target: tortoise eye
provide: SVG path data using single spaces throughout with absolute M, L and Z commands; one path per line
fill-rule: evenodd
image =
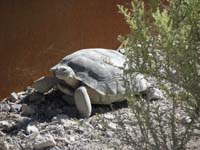
M 60 70 L 64 72 L 65 70 L 66 72 L 66 68 L 61 68 Z

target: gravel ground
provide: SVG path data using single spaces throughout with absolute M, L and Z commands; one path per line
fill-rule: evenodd
M 93 109 L 92 116 L 88 118 L 80 118 L 75 107 L 66 101 L 73 101 L 73 97 L 64 97 L 63 94 L 58 91 L 52 91 L 44 95 L 33 91 L 33 89 L 29 88 L 24 91 L 19 93 L 11 93 L 11 96 L 1 101 L 0 106 L 0 150 L 39 150 L 37 149 L 46 150 L 91 150 L 140 150 L 137 146 L 141 138 L 139 127 L 133 114 L 126 101 L 118 103 L 115 103 L 109 106 L 103 106 L 93 105 Z M 195 130 L 195 135 L 189 143 L 187 149 L 196 150 L 200 150 L 200 130 Z M 162 110 L 165 110 L 172 105 L 166 100 L 154 101 L 151 105 L 160 105 Z M 180 113 L 183 119 L 187 120 L 187 117 Z

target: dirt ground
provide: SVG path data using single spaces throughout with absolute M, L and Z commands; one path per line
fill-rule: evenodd
M 80 118 L 75 106 L 68 103 L 68 101 L 73 101 L 73 97 L 63 97 L 62 93 L 58 91 L 51 91 L 51 93 L 45 95 L 35 92 L 30 87 L 21 93 L 12 93 L 10 97 L 3 100 L 0 104 L 0 150 L 35 150 L 39 149 L 46 150 L 105 150 L 141 150 L 139 142 L 142 142 L 140 130 L 133 113 L 129 107 L 126 101 L 107 106 L 101 105 L 93 105 L 92 108 L 93 109 L 92 116 L 88 118 Z M 200 150 L 200 130 L 196 128 L 195 134 L 187 147 L 188 150 Z M 151 105 L 159 105 L 164 108 L 171 104 L 164 100 L 155 102 Z

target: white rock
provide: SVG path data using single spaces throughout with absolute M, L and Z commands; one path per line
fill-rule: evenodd
M 0 141 L 0 150 L 9 150 L 10 148 L 8 147 L 10 147 L 8 143 L 5 141 Z
M 27 133 L 30 134 L 35 133 L 39 133 L 39 130 L 36 126 L 32 125 L 28 125 L 26 129 Z
M 66 128 L 68 128 L 72 126 L 77 126 L 78 124 L 78 123 L 72 120 L 61 119 L 60 123 Z
M 194 129 L 193 133 L 195 134 L 193 135 L 200 136 L 200 129 Z
M 99 124 L 96 126 L 100 129 L 103 129 L 103 126 L 100 124 Z
M 117 128 L 117 124 L 110 122 L 109 124 L 108 122 L 108 127 L 115 130 Z
M 12 92 L 10 95 L 11 101 L 14 102 L 18 101 L 19 99 L 19 97 L 17 93 L 16 92 Z
M 136 92 L 142 92 L 146 90 L 150 85 L 151 84 L 147 82 L 147 81 L 142 74 L 138 74 L 137 76 L 136 74 L 135 81 L 134 85 L 135 83 Z
M 106 119 L 110 119 L 111 120 L 115 118 L 114 115 L 110 114 L 104 114 L 104 116 Z
M 94 128 L 89 122 L 85 122 L 84 125 L 85 125 L 89 128 L 94 129 Z
M 5 136 L 5 132 L 4 134 L 2 131 L 0 131 L 0 135 L 1 137 Z
M 52 122 L 61 122 L 62 120 L 67 121 L 69 120 L 69 116 L 67 115 L 62 114 L 55 116 L 52 118 Z
M 152 100 L 159 99 L 163 99 L 164 98 L 163 94 L 160 90 L 156 88 L 152 88 L 148 94 L 149 94 L 149 99 Z
M 113 136 L 113 132 L 112 131 L 108 131 L 107 130 L 106 135 L 108 138 L 112 138 Z
M 188 115 L 187 117 L 184 117 L 183 120 L 184 123 L 191 123 L 192 120 L 191 119 Z
M 37 150 L 39 150 L 44 149 L 48 147 L 52 147 L 56 145 L 56 143 L 53 137 L 51 136 L 53 135 L 48 134 L 44 136 L 38 135 L 35 140 L 33 144 L 33 147 Z
M 70 142 L 74 142 L 76 140 L 74 136 L 70 136 L 69 139 Z
M 6 127 L 10 127 L 12 125 L 7 121 L 0 121 L 0 128 Z
M 27 93 L 25 91 L 22 91 L 17 93 L 18 95 L 18 97 L 21 101 L 22 100 L 27 97 Z

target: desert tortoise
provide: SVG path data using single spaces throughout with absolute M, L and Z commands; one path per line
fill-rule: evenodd
M 125 60 L 125 56 L 119 52 L 114 50 L 96 48 L 92 49 L 86 49 L 80 50 L 64 57 L 58 64 L 54 66 L 50 69 L 53 73 L 55 77 L 54 79 L 48 77 L 48 86 L 42 86 L 46 89 L 38 89 L 39 86 L 37 86 L 42 80 L 36 82 L 35 88 L 43 92 L 49 90 L 56 83 L 56 87 L 64 93 L 68 95 L 74 96 L 75 103 L 80 115 L 84 117 L 90 116 L 92 111 L 91 104 L 111 104 L 111 103 L 124 100 L 124 95 L 126 90 L 124 86 L 123 73 L 123 69 Z M 145 80 L 141 74 L 137 74 L 135 82 L 135 89 L 139 92 L 145 91 L 149 87 L 149 83 Z M 155 93 L 154 97 L 159 95 Z

